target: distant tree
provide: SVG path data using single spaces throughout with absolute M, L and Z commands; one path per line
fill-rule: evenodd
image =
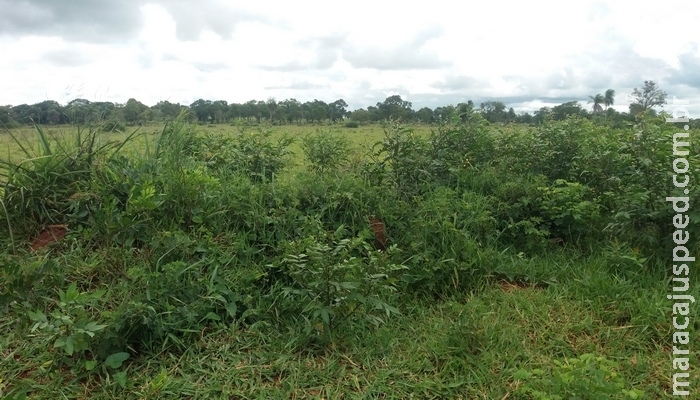
M 343 99 L 339 99 L 329 104 L 329 122 L 333 122 L 340 119 L 344 118 L 347 112 L 348 105 Z
M 400 95 L 393 95 L 386 98 L 384 102 L 380 103 L 377 103 L 377 108 L 382 119 L 390 119 L 406 121 L 411 119 L 413 112 L 411 102 L 403 100 Z
M 609 106 L 613 105 L 614 104 L 615 90 L 611 89 L 607 89 L 604 95 L 604 104 L 607 110 Z
M 283 101 L 279 103 L 279 110 L 281 111 L 288 123 L 296 122 L 300 123 L 302 119 L 302 110 L 301 108 L 302 104 L 297 100 L 292 98 Z
M 563 120 L 570 116 L 575 115 L 585 116 L 587 114 L 578 101 L 572 101 L 570 102 L 566 102 L 552 108 L 552 118 L 555 120 Z
M 490 122 L 494 123 L 501 122 L 505 122 L 506 116 L 506 106 L 503 102 L 499 101 L 488 101 L 480 104 L 482 105 L 480 106 L 482 115 Z
M 160 101 L 151 108 L 159 110 L 162 116 L 167 119 L 174 119 L 178 117 L 183 108 L 180 104 L 175 104 L 168 101 Z
M 456 111 L 456 108 L 452 105 L 448 105 L 441 107 L 437 107 L 434 112 L 434 119 L 437 121 L 448 121 Z
M 424 123 L 432 123 L 434 119 L 433 110 L 428 107 L 424 107 L 416 111 L 415 115 L 418 121 Z
M 382 120 L 382 116 L 378 107 L 374 106 L 368 106 L 367 109 L 371 117 L 370 120 L 372 122 L 376 122 Z
M 588 103 L 593 103 L 593 113 L 595 114 L 599 114 L 603 112 L 602 104 L 605 103 L 605 97 L 601 94 L 597 94 L 594 96 L 589 96 L 590 100 L 589 99 Z
M 257 119 L 258 114 L 257 109 L 257 100 L 250 100 L 240 106 L 240 111 L 241 117 L 246 119 L 249 123 L 252 118 Z
M 666 104 L 667 93 L 658 88 L 655 82 L 651 81 L 644 81 L 644 85 L 641 91 L 635 87 L 631 95 L 634 101 L 630 105 L 630 113 L 634 115 L 638 114 L 640 112 L 646 111 L 654 107 Z
M 310 117 L 313 123 L 314 122 L 320 122 L 324 120 L 328 115 L 328 110 L 327 106 L 322 106 L 324 105 L 316 104 L 311 110 Z
M 8 127 L 12 125 L 11 110 L 12 107 L 8 105 L 9 106 L 0 106 L 0 128 L 3 128 Z
M 506 115 L 505 122 L 508 123 L 512 123 L 516 121 L 517 117 L 517 115 L 512 107 L 510 107 Z
M 150 114 L 146 113 L 149 109 L 147 106 L 133 98 L 130 98 L 127 102 L 122 109 L 122 113 L 126 122 L 132 124 L 140 122 L 145 122 L 144 120 L 149 118 Z
M 209 100 L 199 99 L 190 105 L 190 108 L 194 113 L 197 117 L 200 123 L 205 123 L 209 121 L 212 116 L 213 112 L 212 107 L 212 102 Z
M 265 103 L 267 110 L 269 114 L 269 122 L 272 123 L 274 122 L 274 118 L 278 108 L 278 104 L 274 97 L 269 97 Z
M 353 111 L 349 114 L 349 118 L 353 121 L 363 124 L 371 121 L 372 117 L 371 113 L 367 110 L 360 108 L 360 109 Z
M 210 107 L 211 117 L 215 123 L 223 123 L 228 122 L 229 116 L 228 117 L 229 106 L 227 101 L 223 100 L 218 100 L 211 103 Z
M 534 121 L 534 116 L 527 112 L 525 112 L 520 114 L 516 117 L 515 122 L 525 124 L 532 124 Z
M 541 107 L 539 110 L 534 113 L 533 118 L 533 123 L 539 124 L 545 121 L 546 119 L 552 115 L 552 111 L 553 110 L 548 107 Z
M 468 103 L 459 103 L 455 110 L 459 116 L 462 121 L 466 122 L 470 120 L 474 113 L 474 104 L 472 100 L 468 100 Z
M 255 117 L 258 124 L 260 123 L 264 115 L 266 115 L 269 113 L 269 109 L 266 101 L 259 100 L 256 102 L 256 106 L 255 109 L 256 113 Z

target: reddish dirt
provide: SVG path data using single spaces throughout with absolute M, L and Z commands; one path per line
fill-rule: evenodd
M 375 238 L 375 246 L 381 250 L 385 250 L 387 241 L 385 226 L 383 222 L 374 216 L 370 216 L 369 218 L 371 225 Z
M 53 243 L 57 242 L 64 238 L 67 232 L 67 225 L 48 225 L 32 242 L 31 249 L 35 251 L 48 246 Z

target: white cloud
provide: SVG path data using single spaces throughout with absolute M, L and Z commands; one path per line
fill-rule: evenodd
M 0 104 L 21 104 L 53 99 L 63 103 L 80 96 L 90 100 L 124 102 L 131 96 L 149 105 L 163 99 L 188 104 L 199 98 L 237 102 L 272 97 L 330 101 L 343 97 L 352 108 L 367 107 L 395 93 L 412 102 L 416 108 L 472 99 L 476 102 L 498 98 L 519 99 L 518 108 L 529 111 L 558 100 L 578 99 L 585 105 L 586 97 L 612 87 L 618 91 L 617 108 L 624 109 L 633 86 L 641 86 L 646 79 L 654 80 L 672 96 L 691 99 L 691 113 L 700 114 L 700 80 L 695 70 L 700 64 L 700 38 L 697 34 L 700 3 L 689 1 L 648 2 L 631 4 L 596 1 L 563 2 L 559 1 L 457 3 L 438 0 L 413 7 L 404 2 L 363 0 L 341 5 L 324 2 L 255 2 L 234 8 L 227 1 L 206 0 L 198 2 L 154 0 L 146 5 L 132 0 L 101 4 L 75 0 L 65 0 L 66 8 L 47 7 L 33 17 L 20 13 L 0 28 Z M 75 17 L 71 10 L 86 8 L 91 20 Z M 37 9 L 38 0 L 30 0 L 23 6 L 26 10 Z

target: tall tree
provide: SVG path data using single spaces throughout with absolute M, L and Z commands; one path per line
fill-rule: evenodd
M 642 112 L 661 105 L 666 104 L 667 93 L 658 88 L 655 82 L 651 81 L 645 81 L 642 91 L 635 87 L 631 95 L 634 101 L 630 106 L 630 111 L 637 111 L 634 113 Z
M 212 104 L 211 100 L 198 99 L 198 100 L 194 102 L 190 105 L 190 109 L 194 112 L 198 119 L 202 123 L 206 123 L 212 115 Z
M 404 121 L 411 119 L 413 112 L 411 102 L 402 100 L 401 95 L 394 95 L 386 98 L 383 103 L 377 103 L 377 107 L 382 119 L 400 119 Z
M 278 108 L 278 104 L 274 97 L 269 97 L 265 103 L 266 105 L 267 110 L 269 114 L 269 122 L 272 123 Z
M 566 102 L 552 108 L 551 113 L 553 120 L 563 120 L 572 115 L 578 115 L 585 116 L 586 112 L 578 101 L 573 101 L 569 102 Z
M 588 103 L 593 103 L 593 113 L 595 114 L 599 114 L 603 112 L 602 104 L 605 103 L 605 97 L 601 94 L 597 94 L 594 96 L 589 96 L 590 100 L 589 99 Z
M 343 99 L 339 99 L 329 104 L 330 111 L 329 116 L 329 121 L 332 122 L 344 118 L 347 112 L 348 105 Z
M 489 101 L 481 103 L 480 107 L 483 115 L 490 123 L 504 122 L 507 114 L 506 111 L 506 106 L 503 102 L 499 101 Z
M 608 107 L 614 104 L 615 90 L 611 89 L 607 89 L 604 95 L 604 104 L 607 110 Z
M 126 122 L 131 124 L 139 122 L 143 122 L 144 119 L 148 119 L 148 115 L 144 114 L 149 109 L 147 106 L 133 98 L 130 98 L 125 105 L 122 110 L 123 115 Z

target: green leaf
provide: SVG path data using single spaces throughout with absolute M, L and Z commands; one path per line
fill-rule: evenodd
M 324 324 L 329 325 L 330 323 L 330 316 L 327 308 L 324 308 L 320 310 L 320 314 Z
M 105 360 L 105 364 L 109 367 L 115 369 L 117 369 L 121 367 L 123 362 L 131 356 L 128 353 L 124 352 L 120 352 L 111 355 Z
M 26 311 L 30 319 L 31 320 L 35 322 L 41 322 L 48 323 L 47 317 L 42 312 L 38 311 L 35 313 L 30 311 Z
M 127 376 L 126 375 L 126 371 L 122 371 L 120 372 L 115 374 L 114 377 L 115 381 L 123 388 L 127 387 L 126 386 L 126 380 Z
M 85 369 L 88 371 L 90 371 L 94 369 L 98 363 L 97 360 L 86 360 L 85 363 Z
M 65 294 L 65 301 L 67 302 L 75 299 L 78 297 L 77 284 L 78 283 L 74 282 L 69 286 Z
M 208 312 L 205 316 L 204 319 L 218 321 L 222 320 L 221 319 L 219 316 L 212 312 Z
M 532 375 L 531 373 L 525 370 L 521 369 L 522 370 L 518 370 L 514 375 L 514 379 L 517 380 L 522 380 L 529 379 Z
M 73 355 L 74 347 L 73 337 L 72 335 L 65 339 L 65 343 L 64 350 L 69 356 L 72 356 Z
M 231 302 L 226 305 L 226 309 L 229 314 L 232 318 L 235 318 L 236 317 L 237 309 L 235 302 Z
M 83 329 L 89 332 L 90 333 L 104 329 L 107 325 L 99 325 L 95 322 L 88 322 Z

